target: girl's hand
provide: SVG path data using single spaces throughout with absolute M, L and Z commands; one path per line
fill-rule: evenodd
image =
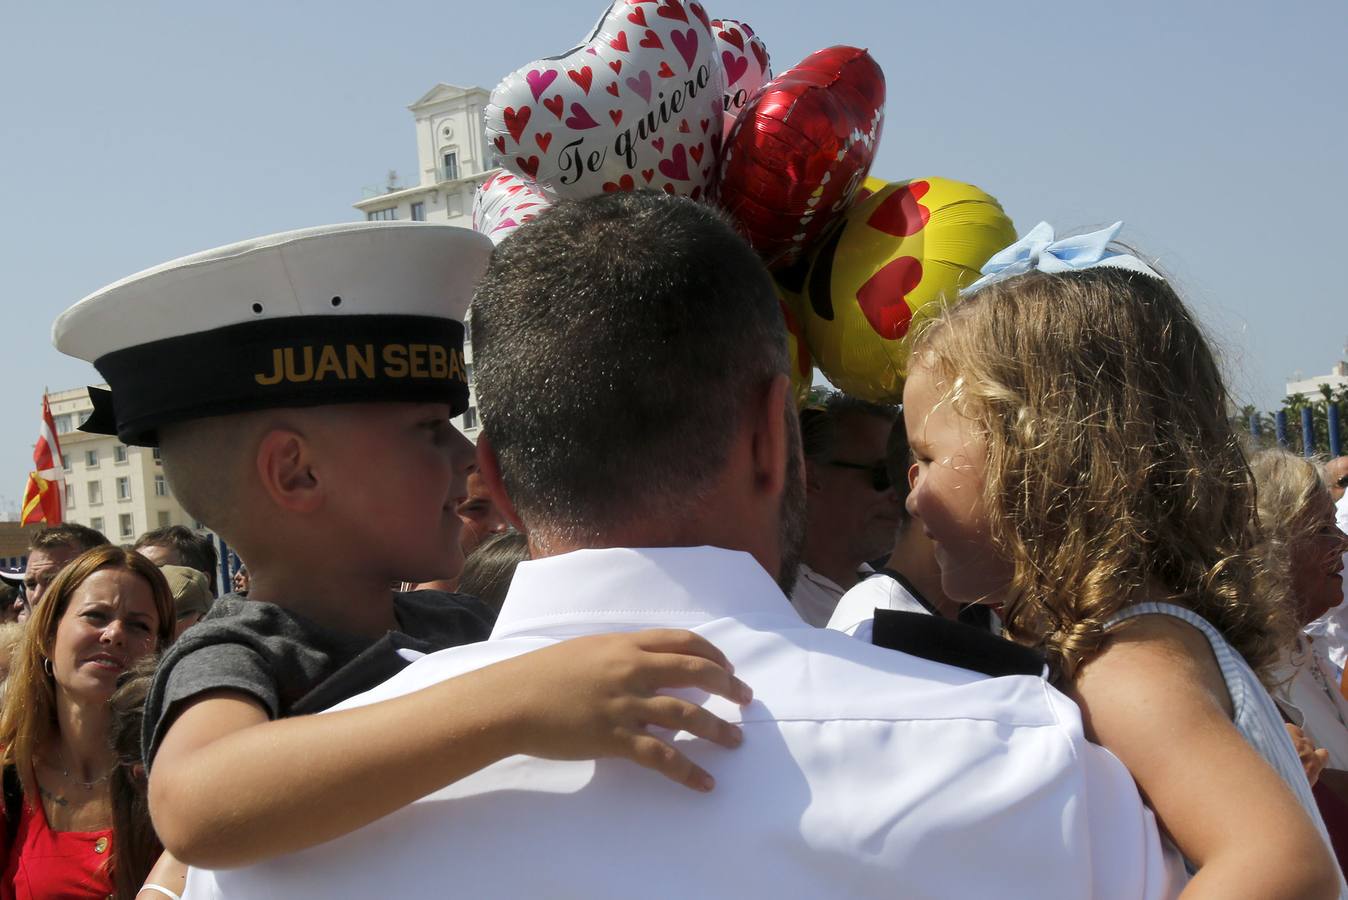
M 1321 748 L 1316 748 L 1300 727 L 1286 722 L 1285 727 L 1297 751 L 1310 785 L 1314 786 L 1318 780 L 1321 773 L 1328 763 L 1328 750 Z
M 693 703 L 660 692 L 668 689 L 696 688 L 746 706 L 753 699 L 750 688 L 733 675 L 733 666 L 715 646 L 696 634 L 684 630 L 660 629 L 582 637 L 514 658 L 500 667 L 511 667 L 510 684 L 525 703 L 518 738 L 520 753 L 551 759 L 574 760 L 622 756 L 695 790 L 711 791 L 714 779 L 670 744 L 647 732 L 648 725 L 685 732 L 732 749 L 742 742 L 742 730 Z

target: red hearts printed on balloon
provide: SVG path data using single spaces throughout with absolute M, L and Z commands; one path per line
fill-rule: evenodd
M 593 73 L 590 66 L 584 66 L 579 71 L 568 70 L 567 74 L 574 83 L 583 88 L 584 93 L 588 95 L 593 81 Z
M 779 269 L 795 261 L 847 209 L 874 159 L 883 124 L 884 78 L 879 66 L 865 50 L 849 47 L 833 47 L 817 52 L 762 87 L 747 104 L 726 142 L 722 156 L 720 202 L 739 223 L 743 232 L 770 267 Z
M 698 2 L 690 2 L 689 9 L 702 25 L 705 31 L 711 32 L 711 24 L 707 15 L 703 7 Z
M 644 180 L 649 184 L 652 179 L 654 175 L 654 169 L 643 169 L 641 174 Z
M 517 110 L 511 107 L 506 107 L 504 111 L 504 119 L 507 130 L 513 140 L 518 143 L 531 117 L 532 110 L 527 106 Z
M 771 80 L 772 75 L 765 47 L 749 25 L 731 20 L 715 20 L 713 24 L 716 55 L 724 74 L 724 92 L 721 122 L 722 135 L 728 135 L 748 101 L 761 86 Z M 746 40 L 754 52 L 752 59 L 746 47 Z
M 661 0 L 657 13 L 660 17 L 679 20 L 686 23 L 688 20 L 687 16 L 681 4 L 675 0 Z
M 486 235 L 494 242 L 498 242 L 515 230 L 519 225 L 532 219 L 551 203 L 531 184 L 508 172 L 498 172 L 480 186 L 475 195 L 471 220 L 473 229 Z
M 557 78 L 557 72 L 554 70 L 541 71 L 537 70 L 532 70 L 526 75 L 526 80 L 529 85 L 535 101 L 537 101 L 542 93 Z
M 629 192 L 635 190 L 635 185 L 634 181 L 630 175 L 624 175 L 618 183 L 610 182 L 603 183 L 603 192 L 611 192 L 624 191 Z
M 930 210 L 918 202 L 930 189 L 929 182 L 918 181 L 909 184 L 891 194 L 871 215 L 866 221 L 869 226 L 888 234 L 898 237 L 906 237 L 916 234 L 924 228 L 930 219 Z
M 587 109 L 578 103 L 571 104 L 571 115 L 566 119 L 565 124 L 570 128 L 578 130 L 583 130 L 598 127 L 599 123 L 593 118 Z
M 760 40 L 755 40 L 751 42 L 750 47 L 761 69 L 768 70 L 770 66 L 768 54 L 765 46 Z
M 857 290 L 857 302 L 870 326 L 881 337 L 888 340 L 896 340 L 906 333 L 913 314 L 906 300 L 906 295 L 916 289 L 922 279 L 923 269 L 920 261 L 913 257 L 905 256 L 890 261 Z
M 483 113 L 488 139 L 501 150 L 501 165 L 535 186 L 547 198 L 590 196 L 602 192 L 605 185 L 622 185 L 624 174 L 635 184 L 672 185 L 676 194 L 705 197 L 714 193 L 719 171 L 711 164 L 720 135 L 708 123 L 718 122 L 724 95 L 724 70 L 705 10 L 686 0 L 619 0 L 613 3 L 583 43 L 567 52 L 535 60 L 504 77 Z M 702 122 L 704 138 L 698 143 L 674 135 L 693 135 L 696 122 Z M 602 71 L 600 59 L 616 77 L 595 77 Z M 549 121 L 533 107 L 540 105 L 553 116 Z M 664 182 L 654 182 L 657 171 L 665 174 Z M 601 92 L 608 96 L 604 103 L 596 102 Z
M 499 154 L 505 154 L 505 136 L 498 135 L 493 138 L 493 145 L 496 147 Z
M 659 171 L 668 178 L 678 180 L 689 180 L 689 175 L 685 147 L 681 144 L 675 144 L 669 159 L 662 159 L 658 164 Z

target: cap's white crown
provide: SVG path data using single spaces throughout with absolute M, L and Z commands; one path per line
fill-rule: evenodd
M 135 274 L 88 295 L 59 316 L 53 325 L 52 340 L 59 351 L 91 362 L 111 352 L 156 341 L 263 319 L 312 315 L 400 314 L 429 316 L 463 321 L 475 284 L 485 270 L 492 248 L 491 240 L 467 228 L 423 223 L 376 222 L 330 225 L 270 235 L 183 257 Z

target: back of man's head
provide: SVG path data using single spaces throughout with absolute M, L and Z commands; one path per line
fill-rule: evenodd
M 614 194 L 559 204 L 498 245 L 472 306 L 478 396 L 487 432 L 515 509 L 534 535 L 572 536 L 600 533 L 652 514 L 675 517 L 694 510 L 724 465 L 748 398 L 775 375 L 787 371 L 784 325 L 771 279 L 752 250 L 715 211 L 691 201 L 645 192 Z
M 30 546 L 32 550 L 48 550 L 68 547 L 75 548 L 80 552 L 111 543 L 102 533 L 92 528 L 75 523 L 63 523 L 58 525 L 43 528 L 32 536 Z
M 133 547 L 140 552 L 149 548 L 163 548 L 160 558 L 151 557 L 159 565 L 179 565 L 194 569 L 205 575 L 209 584 L 213 585 L 218 558 L 216 548 L 209 537 L 197 533 L 181 525 L 173 525 L 152 530 L 141 535 Z

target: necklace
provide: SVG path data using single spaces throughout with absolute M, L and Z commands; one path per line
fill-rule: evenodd
M 69 770 L 65 766 L 63 756 L 58 756 L 62 764 L 58 766 L 44 760 L 44 764 L 51 770 L 60 772 L 64 778 L 87 791 L 91 791 L 97 786 L 108 780 L 111 773 L 111 769 L 99 777 L 89 782 L 82 781 L 72 776 Z

